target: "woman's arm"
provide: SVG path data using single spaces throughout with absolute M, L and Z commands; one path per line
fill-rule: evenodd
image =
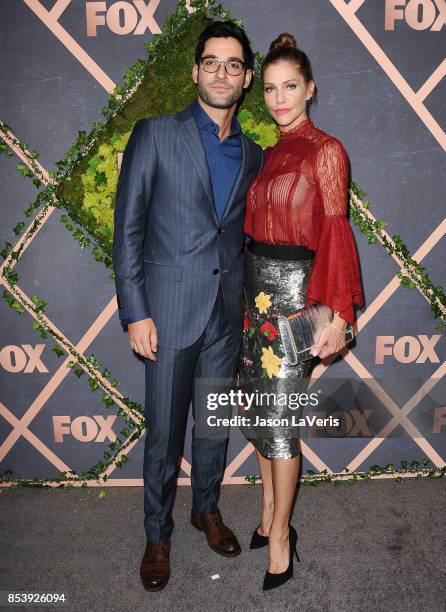
M 321 145 L 316 156 L 315 173 L 322 201 L 324 214 L 321 234 L 307 294 L 307 302 L 319 301 L 332 308 L 335 314 L 332 322 L 320 337 L 313 351 L 322 358 L 339 351 L 345 344 L 345 330 L 348 322 L 354 323 L 353 303 L 361 304 L 363 300 L 362 290 L 360 282 L 359 265 L 352 231 L 347 218 L 347 199 L 349 170 L 347 154 L 341 142 L 334 138 L 330 138 Z

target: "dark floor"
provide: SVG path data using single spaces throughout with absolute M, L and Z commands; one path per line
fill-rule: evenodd
M 293 518 L 299 537 L 298 546 L 301 562 L 295 565 L 295 577 L 281 588 L 265 593 L 261 589 L 263 575 L 267 566 L 267 548 L 251 552 L 248 548 L 251 532 L 257 524 L 261 486 L 223 486 L 220 505 L 224 520 L 236 532 L 242 546 L 242 554 L 233 559 L 223 558 L 208 548 L 203 535 L 189 524 L 191 491 L 186 487 L 178 488 L 171 556 L 172 576 L 166 588 L 159 593 L 146 593 L 139 581 L 139 565 L 145 545 L 143 526 L 143 488 L 107 488 L 103 497 L 99 498 L 100 489 L 47 490 L 29 489 L 0 492 L 1 561 L 0 590 L 64 593 L 68 603 L 56 609 L 77 610 L 207 610 L 242 610 L 359 611 L 366 610 L 405 611 L 444 611 L 446 607 L 446 533 L 445 526 L 446 488 L 444 480 L 408 479 L 401 484 L 389 480 L 338 486 L 323 484 L 316 488 L 301 487 Z

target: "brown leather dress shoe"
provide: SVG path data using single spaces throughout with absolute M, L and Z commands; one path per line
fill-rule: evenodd
M 155 543 L 147 540 L 145 552 L 141 562 L 140 571 L 140 575 L 143 586 L 148 591 L 158 591 L 165 587 L 170 577 L 170 562 L 169 558 L 171 543 L 170 539 L 160 543 Z
M 219 511 L 214 513 L 200 514 L 192 510 L 191 513 L 191 522 L 194 527 L 201 531 L 205 532 L 208 544 L 216 552 L 227 557 L 234 557 L 241 553 L 241 549 L 238 540 L 232 531 L 223 523 L 221 515 Z

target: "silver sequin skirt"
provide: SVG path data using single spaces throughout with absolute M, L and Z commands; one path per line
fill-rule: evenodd
M 287 363 L 277 322 L 278 313 L 286 315 L 304 306 L 306 291 L 313 264 L 312 259 L 285 260 L 257 254 L 245 249 L 244 262 L 244 304 L 245 308 L 244 331 L 239 363 L 239 388 L 254 399 L 240 408 L 241 413 L 250 424 L 240 428 L 246 438 L 250 440 L 264 457 L 289 459 L 300 454 L 299 427 L 294 424 L 300 417 L 301 406 L 297 407 L 287 400 L 306 390 L 311 360 L 293 367 Z

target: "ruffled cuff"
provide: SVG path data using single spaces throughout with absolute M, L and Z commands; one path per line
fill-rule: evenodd
M 339 316 L 349 323 L 354 323 L 355 319 L 353 305 L 362 306 L 364 299 L 360 274 L 358 257 L 353 233 L 347 218 L 345 215 L 324 216 L 321 234 L 316 252 L 311 275 L 307 289 L 305 306 L 318 302 L 327 305 L 333 310 L 339 312 Z

